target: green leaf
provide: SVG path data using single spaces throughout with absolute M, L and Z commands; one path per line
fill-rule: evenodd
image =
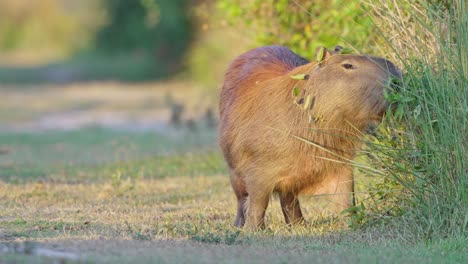
M 322 62 L 322 61 L 324 57 L 325 52 L 325 48 L 324 47 L 320 47 L 317 53 L 317 54 L 316 58 L 317 62 Z
M 300 93 L 300 88 L 296 86 L 293 88 L 293 89 L 292 93 L 294 97 L 298 96 Z
M 305 80 L 307 75 L 305 74 L 296 74 L 298 75 L 290 76 L 292 79 L 301 80 Z

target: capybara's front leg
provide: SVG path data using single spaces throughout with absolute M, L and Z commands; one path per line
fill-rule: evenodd
M 297 197 L 294 193 L 288 192 L 290 193 L 280 193 L 279 195 L 282 211 L 285 218 L 286 223 L 289 225 L 299 224 L 304 223 L 304 219 L 301 210 L 299 201 Z
M 241 228 L 244 226 L 245 222 L 245 210 L 247 199 L 247 197 L 245 196 L 243 197 L 238 197 L 238 206 L 237 213 L 234 225 L 235 226 L 239 228 Z
M 247 202 L 246 219 L 245 225 L 247 229 L 251 230 L 264 229 L 264 222 L 265 212 L 269 203 L 270 193 L 260 189 L 249 193 L 247 198 Z
M 234 224 L 236 227 L 241 228 L 244 226 L 245 222 L 245 214 L 247 203 L 246 205 L 247 199 L 247 194 L 246 189 L 245 182 L 241 176 L 241 175 L 237 173 L 233 170 L 230 171 L 231 180 L 231 184 L 236 195 L 238 203 L 237 212 L 236 218 Z

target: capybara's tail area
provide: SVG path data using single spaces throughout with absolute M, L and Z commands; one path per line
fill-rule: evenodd
M 225 80 L 222 90 L 220 104 L 221 116 L 224 110 L 226 101 L 231 101 L 240 93 L 242 93 L 241 89 L 251 89 L 254 84 L 283 75 L 295 68 L 309 63 L 309 61 L 299 56 L 286 47 L 282 46 L 267 46 L 251 50 L 243 54 L 233 61 L 226 73 Z

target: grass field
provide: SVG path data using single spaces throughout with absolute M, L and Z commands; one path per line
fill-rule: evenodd
M 392 225 L 370 227 L 363 229 L 352 230 L 329 217 L 326 211 L 328 203 L 323 197 L 301 197 L 308 225 L 289 229 L 283 222 L 278 199 L 274 197 L 267 214 L 267 229 L 256 233 L 243 232 L 232 227 L 235 210 L 235 198 L 230 187 L 226 169 L 217 147 L 215 129 L 207 127 L 200 121 L 196 130 L 163 125 L 167 115 L 161 102 L 166 94 L 162 89 L 173 91 L 187 84 L 148 84 L 144 87 L 127 87 L 123 84 L 96 83 L 69 86 L 3 87 L 0 93 L 7 99 L 0 107 L 0 263 L 49 263 L 53 261 L 61 263 L 150 263 L 243 263 L 416 263 L 464 263 L 468 260 L 466 240 L 448 238 L 442 241 L 418 241 L 394 231 Z M 76 112 L 96 117 L 104 112 L 125 117 L 116 125 L 103 119 L 91 119 L 95 123 L 80 122 Z M 60 113 L 67 118 L 55 119 L 55 125 L 66 122 L 67 126 L 45 126 L 39 121 Z M 360 177 L 358 181 L 358 198 L 366 197 L 366 182 L 373 180 Z M 155 123 L 134 122 L 133 116 L 150 116 Z M 102 86 L 102 93 L 96 92 L 96 86 Z M 175 91 L 174 98 L 185 98 Z

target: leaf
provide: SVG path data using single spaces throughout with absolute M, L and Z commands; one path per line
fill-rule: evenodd
M 316 58 L 317 62 L 322 62 L 322 61 L 324 57 L 325 52 L 325 48 L 324 47 L 320 47 L 317 53 L 317 54 Z
M 290 76 L 292 79 L 299 80 L 306 80 L 308 77 L 308 75 L 304 74 L 296 74 L 298 75 Z
M 307 95 L 305 99 L 305 102 L 303 106 L 303 110 L 305 110 L 309 107 L 311 100 L 311 96 L 309 95 Z
M 299 95 L 300 93 L 300 88 L 296 86 L 295 86 L 292 91 L 292 95 L 295 97 Z

